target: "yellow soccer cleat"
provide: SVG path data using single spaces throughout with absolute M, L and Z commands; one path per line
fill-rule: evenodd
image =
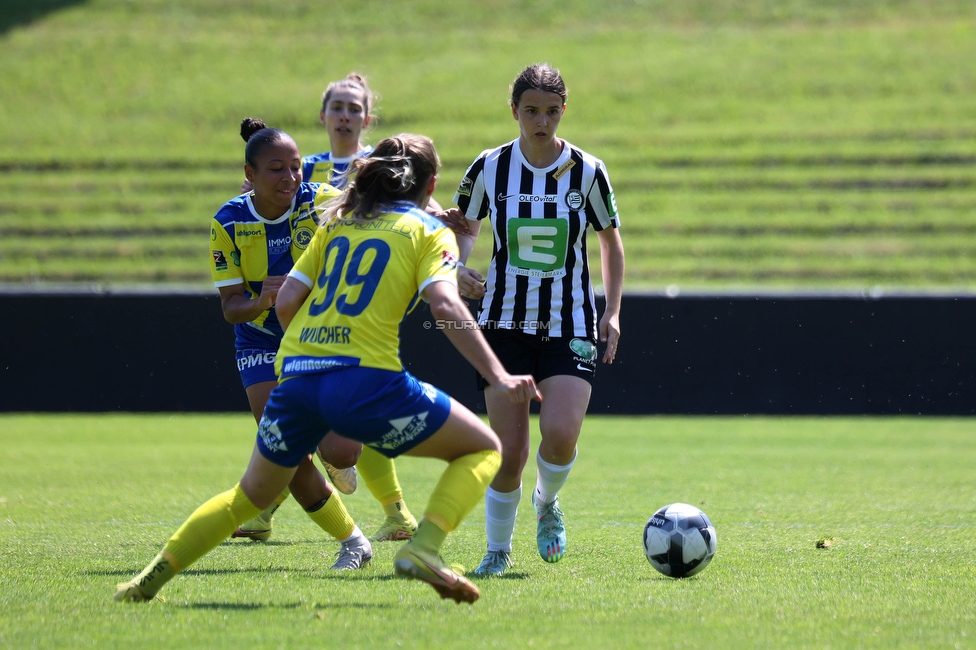
M 271 517 L 264 518 L 263 513 L 243 524 L 242 524 L 232 533 L 231 538 L 246 538 L 255 541 L 266 541 L 271 537 L 273 525 Z
M 480 596 L 480 592 L 470 581 L 458 574 L 435 552 L 422 549 L 409 542 L 397 552 L 394 562 L 395 573 L 397 577 L 420 580 L 429 584 L 440 594 L 441 598 L 450 598 L 459 603 L 463 602 L 474 603 Z
M 387 518 L 376 532 L 369 538 L 371 542 L 399 541 L 411 539 L 416 532 L 418 525 L 416 519 L 411 515 L 408 519 L 398 514 Z
M 117 585 L 117 590 L 113 599 L 116 602 L 148 602 L 154 600 L 158 600 L 164 603 L 164 599 L 157 595 L 153 596 L 146 596 L 134 580 L 129 582 Z

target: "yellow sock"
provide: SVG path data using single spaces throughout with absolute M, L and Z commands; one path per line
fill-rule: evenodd
M 175 568 L 165 552 L 160 552 L 153 560 L 134 580 L 137 584 L 144 595 L 151 598 L 173 577 L 177 574 L 178 570 Z
M 348 538 L 354 532 L 355 524 L 341 500 L 337 491 L 334 491 L 324 504 L 313 511 L 307 511 L 308 516 L 325 531 L 340 541 Z
M 232 534 L 238 525 L 256 516 L 261 510 L 248 499 L 238 483 L 234 488 L 212 498 L 201 506 L 189 517 L 164 546 L 163 552 L 167 554 L 176 572 L 181 571 L 218 545 Z
M 449 533 L 457 527 L 461 521 L 484 496 L 487 488 L 500 467 L 501 455 L 492 449 L 462 456 L 449 464 L 431 495 L 424 518 L 431 521 L 444 531 Z
M 277 510 L 290 494 L 290 491 L 287 487 L 266 509 L 253 518 L 241 524 L 241 528 L 249 531 L 266 529 L 270 527 L 273 517 Z
M 280 506 L 290 495 L 290 489 L 286 487 L 282 493 L 276 498 L 274 503 Z
M 356 466 L 356 467 L 365 484 L 373 495 L 384 507 L 403 500 L 402 490 L 398 480 L 393 460 L 365 445 Z
M 410 543 L 435 552 L 439 554 L 439 550 L 446 538 L 447 532 L 430 520 L 423 519 L 420 523 L 416 532 Z
M 392 503 L 383 505 L 383 509 L 387 517 L 400 521 L 409 521 L 414 519 L 405 502 L 401 499 Z

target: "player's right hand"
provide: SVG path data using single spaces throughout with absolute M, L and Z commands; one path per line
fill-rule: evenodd
M 268 276 L 263 282 L 261 292 L 259 299 L 264 302 L 265 308 L 269 308 L 275 304 L 276 298 L 279 290 L 288 276 L 282 275 L 277 276 Z
M 459 292 L 463 297 L 471 299 L 480 299 L 485 295 L 486 289 L 484 285 L 485 279 L 476 271 L 465 266 L 459 266 L 457 269 L 457 276 Z
M 504 375 L 498 379 L 492 388 L 508 395 L 511 401 L 515 403 L 524 403 L 533 400 L 541 402 L 542 396 L 535 382 L 534 378 L 530 375 Z

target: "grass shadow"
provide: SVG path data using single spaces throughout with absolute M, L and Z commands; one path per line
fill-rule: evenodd
M 224 575 L 254 573 L 266 574 L 271 573 L 287 573 L 292 574 L 309 572 L 309 570 L 286 567 L 250 567 L 248 568 L 218 569 L 190 569 L 180 572 L 181 576 L 198 575 L 202 576 L 211 575 Z M 78 573 L 79 575 L 90 576 L 115 576 L 130 577 L 138 573 L 142 569 L 135 567 L 127 569 L 95 570 L 86 570 Z
M 470 573 L 464 575 L 473 582 L 478 582 L 494 580 L 524 580 L 529 578 L 530 574 L 526 572 L 516 572 L 508 571 L 498 576 L 480 576 Z
M 311 607 L 318 610 L 348 610 L 353 609 L 362 610 L 385 609 L 393 609 L 392 605 L 372 603 L 334 603 L 310 605 L 306 603 L 287 603 L 283 604 L 253 603 L 209 602 L 203 603 L 193 603 L 173 604 L 173 606 L 188 609 L 227 610 L 248 611 L 281 609 L 307 609 Z
M 74 6 L 83 4 L 88 0 L 0 0 L 0 36 L 19 26 L 27 25 L 41 19 L 48 14 Z
M 374 572 L 352 571 L 347 570 L 339 571 L 329 571 L 316 576 L 317 579 L 326 580 L 358 581 L 365 582 L 391 581 L 397 578 L 393 575 L 391 566 L 391 572 L 387 573 L 378 574 Z
M 228 538 L 224 541 L 219 546 L 246 545 L 253 544 L 257 546 L 290 546 L 308 543 L 312 543 L 314 542 L 290 541 L 272 540 L 264 541 L 239 538 Z

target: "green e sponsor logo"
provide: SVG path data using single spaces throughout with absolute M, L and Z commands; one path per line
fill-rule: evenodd
M 616 217 L 618 211 L 615 199 L 615 194 L 611 191 L 607 198 L 607 207 L 611 218 Z
M 563 219 L 546 219 L 514 218 L 507 221 L 509 258 L 512 265 L 520 268 L 544 271 L 551 271 L 563 268 L 565 264 L 568 241 L 568 222 Z

